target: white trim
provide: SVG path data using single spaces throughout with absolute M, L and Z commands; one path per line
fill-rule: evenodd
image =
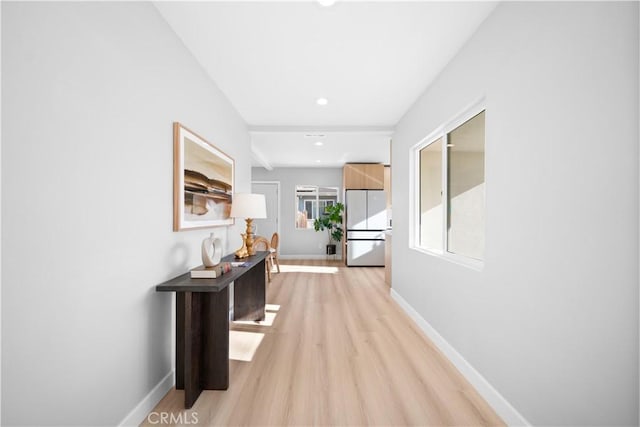
M 391 296 L 405 312 L 427 336 L 433 343 L 453 364 L 465 378 L 487 402 L 508 426 L 532 426 L 498 391 L 450 344 L 401 296 L 392 288 L 390 292 Z
M 438 250 L 434 250 L 418 246 L 414 246 L 409 248 L 418 252 L 426 254 L 443 260 L 449 262 L 478 271 L 483 271 L 484 267 L 484 261 L 475 259 L 468 257 L 448 252 L 443 252 Z
M 449 241 L 448 236 L 450 224 L 449 221 L 449 177 L 449 131 L 445 129 L 441 137 L 441 153 L 442 157 L 441 170 L 441 203 L 442 209 L 441 213 L 442 217 L 441 242 L 441 246 L 443 254 L 449 253 L 448 251 Z M 420 176 L 418 175 L 420 185 L 423 185 Z
M 334 259 L 333 256 L 337 260 L 341 259 L 341 254 L 339 253 L 335 255 L 330 255 L 322 254 L 324 255 L 312 254 L 304 254 L 288 255 L 278 254 L 278 258 L 285 260 L 319 260 Z
M 445 133 L 448 133 L 456 129 L 460 126 L 486 109 L 486 100 L 484 96 L 469 104 L 464 108 L 456 115 L 445 123 L 444 130 Z
M 409 203 L 408 214 L 409 236 L 409 247 L 412 248 L 417 247 L 420 240 L 417 233 L 419 233 L 420 227 L 418 226 L 420 217 L 418 200 L 420 199 L 418 180 L 414 178 L 419 175 L 419 149 L 417 148 L 423 141 L 422 139 L 418 144 L 410 149 L 409 158 Z
M 118 425 L 119 426 L 137 426 L 141 424 L 152 410 L 171 389 L 174 385 L 174 371 L 172 370 L 140 401 Z

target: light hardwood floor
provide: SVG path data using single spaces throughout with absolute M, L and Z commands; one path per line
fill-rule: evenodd
M 273 275 L 267 290 L 268 316 L 264 325 L 233 323 L 231 335 L 230 388 L 225 391 L 204 391 L 191 410 L 183 410 L 184 392 L 172 389 L 154 409 L 154 413 L 169 412 L 191 426 L 197 417 L 198 425 L 433 425 L 505 425 L 498 416 L 392 300 L 384 280 L 384 268 L 347 268 L 337 262 L 311 261 L 282 261 L 282 273 Z M 157 414 L 142 425 L 157 425 Z M 257 350 L 252 350 L 261 338 Z M 249 361 L 232 360 L 241 357 Z

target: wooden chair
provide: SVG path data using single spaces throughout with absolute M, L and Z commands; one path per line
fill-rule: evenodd
M 269 282 L 271 282 L 271 278 L 272 260 L 271 261 L 272 254 L 271 247 L 268 241 L 265 237 L 259 236 L 254 237 L 253 249 L 256 251 L 265 251 L 270 253 L 265 260 L 265 265 L 267 277 Z
M 275 261 L 278 273 L 280 273 L 280 268 L 278 256 L 279 236 L 279 235 L 276 231 L 272 236 L 271 240 L 270 249 L 271 255 L 270 255 L 272 266 Z

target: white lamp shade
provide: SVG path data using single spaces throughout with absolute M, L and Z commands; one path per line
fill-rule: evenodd
M 263 194 L 241 193 L 234 193 L 232 201 L 232 206 L 230 216 L 236 218 L 249 218 L 253 219 L 266 218 L 266 206 L 265 197 Z

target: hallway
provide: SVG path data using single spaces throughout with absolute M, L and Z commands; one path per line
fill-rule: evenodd
M 501 420 L 393 301 L 385 284 L 383 268 L 348 268 L 338 262 L 284 260 L 281 274 L 275 274 L 267 290 L 267 318 L 261 325 L 233 322 L 231 335 L 230 388 L 226 391 L 204 391 L 191 410 L 183 411 L 183 391 L 171 390 L 147 418 L 147 426 L 164 413 L 171 412 L 174 420 L 201 425 L 503 425 Z

